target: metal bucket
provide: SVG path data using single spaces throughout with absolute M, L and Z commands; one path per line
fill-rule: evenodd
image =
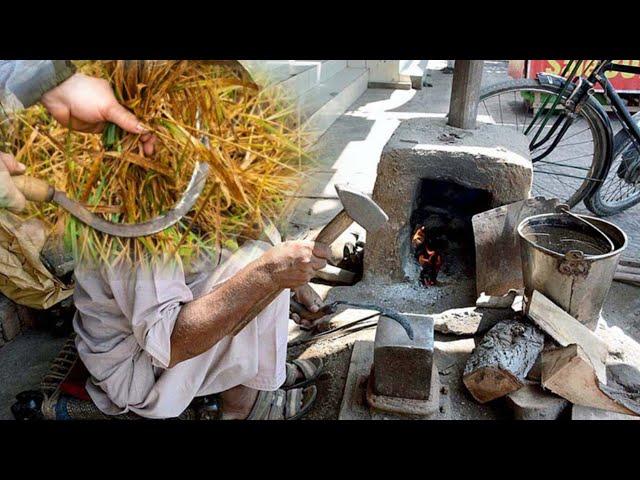
M 525 301 L 527 305 L 534 289 L 538 290 L 590 329 L 595 330 L 601 310 L 611 285 L 621 252 L 627 247 L 627 235 L 620 229 L 611 223 L 601 219 L 581 215 L 582 221 L 566 213 L 553 213 L 533 216 L 525 219 L 518 225 L 525 292 Z M 588 225 L 584 220 L 590 222 L 593 226 Z M 609 239 L 603 238 L 603 232 Z M 613 244 L 613 251 L 608 240 Z

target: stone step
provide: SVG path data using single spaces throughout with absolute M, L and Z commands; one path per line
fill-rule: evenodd
M 306 64 L 296 64 L 289 60 L 241 60 L 239 61 L 250 74 L 255 82 L 264 87 L 281 83 L 286 81 L 302 73 L 307 70 L 312 68 L 312 65 Z
M 342 115 L 355 100 L 366 91 L 368 82 L 368 70 L 364 68 L 352 68 L 346 67 L 326 80 L 317 84 L 299 98 L 301 116 L 308 130 L 312 132 L 315 137 L 319 138 L 331 125 L 336 119 Z
M 328 129 L 367 88 L 368 76 L 368 69 L 347 67 L 347 60 L 241 60 L 240 62 L 250 73 L 256 83 L 267 88 L 273 86 L 282 87 L 297 101 L 301 119 L 317 140 Z
M 341 71 L 346 68 L 347 64 L 346 60 L 294 60 L 293 63 L 302 67 L 309 67 L 281 82 L 280 85 L 288 92 L 292 94 L 294 98 L 298 98 L 318 84 L 326 81 L 334 76 Z
M 298 97 L 315 85 L 329 79 L 347 66 L 347 60 L 241 60 L 240 62 L 249 72 L 257 83 L 264 87 L 276 85 L 283 87 L 295 97 Z

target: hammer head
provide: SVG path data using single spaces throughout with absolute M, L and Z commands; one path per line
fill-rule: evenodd
M 369 197 L 361 192 L 350 188 L 344 185 L 337 185 L 336 183 L 335 188 L 345 211 L 351 219 L 363 227 L 369 232 L 374 232 L 384 225 L 388 220 L 388 215 Z

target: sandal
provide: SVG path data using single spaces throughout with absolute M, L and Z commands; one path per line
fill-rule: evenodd
M 315 386 L 311 386 L 306 388 L 295 388 L 287 390 L 263 391 L 259 391 L 257 398 L 251 411 L 246 420 L 295 420 L 303 416 L 311 408 L 315 401 L 317 394 L 317 390 Z
M 284 383 L 281 388 L 285 390 L 307 386 L 316 380 L 322 371 L 323 367 L 323 363 L 321 359 L 317 358 L 315 359 L 297 359 L 286 363 L 286 378 Z M 296 381 L 299 372 L 301 372 L 303 376 L 301 380 Z

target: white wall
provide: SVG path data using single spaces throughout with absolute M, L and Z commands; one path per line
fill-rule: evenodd
M 409 81 L 400 75 L 400 60 L 348 60 L 348 66 L 354 68 L 369 68 L 369 82 L 394 82 Z
M 369 68 L 369 82 L 388 83 L 412 83 L 412 78 L 420 83 L 420 78 L 424 76 L 428 62 L 427 60 L 347 60 L 348 66 L 354 68 Z

